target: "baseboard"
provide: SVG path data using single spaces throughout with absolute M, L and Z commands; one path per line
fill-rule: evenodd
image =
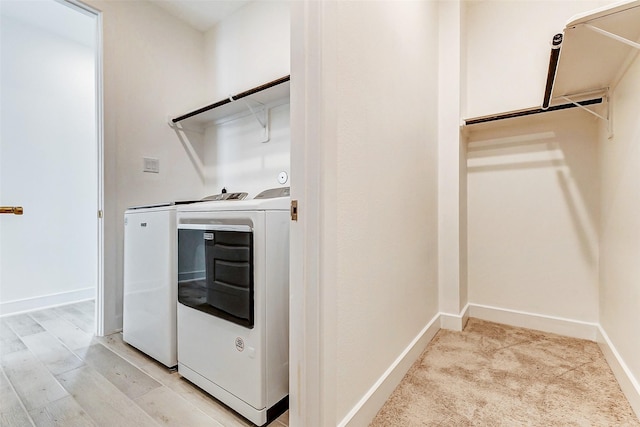
M 82 301 L 87 300 L 94 299 L 96 295 L 96 287 L 90 287 L 82 289 L 43 296 L 5 302 L 0 303 L 0 317 L 53 307 Z
M 616 349 L 603 328 L 599 325 L 597 333 L 597 341 L 605 357 L 620 386 L 636 415 L 640 420 L 640 384 L 634 376 Z
M 467 323 L 469 316 L 469 309 L 470 305 L 468 303 L 463 309 L 459 315 L 455 315 L 441 312 L 440 315 L 440 325 L 442 329 L 445 329 L 457 331 L 462 331 Z
M 419 333 L 362 398 L 342 420 L 338 425 L 339 427 L 348 426 L 362 426 L 369 425 L 377 413 L 403 378 L 406 373 L 415 362 L 436 334 L 440 328 L 440 314 L 437 314 Z
M 582 339 L 586 339 L 595 342 L 599 325 L 596 323 L 583 322 L 574 320 L 520 311 L 469 303 L 468 315 L 475 318 L 513 326 L 537 330 Z

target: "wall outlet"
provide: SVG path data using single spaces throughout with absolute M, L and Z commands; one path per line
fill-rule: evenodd
M 158 173 L 159 173 L 159 159 L 155 158 L 145 158 L 147 157 L 143 158 L 143 172 Z

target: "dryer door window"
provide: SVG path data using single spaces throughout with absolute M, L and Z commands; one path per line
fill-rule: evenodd
M 178 229 L 178 277 L 178 301 L 184 305 L 249 328 L 254 327 L 254 291 L 253 234 L 249 227 L 241 226 L 216 229 L 212 226 L 204 227 Z

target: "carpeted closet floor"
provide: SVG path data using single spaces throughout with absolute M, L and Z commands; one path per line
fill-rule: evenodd
M 410 370 L 372 422 L 373 427 L 406 426 L 640 426 L 639 422 L 621 390 L 597 344 L 592 342 L 478 320 L 471 318 L 463 332 L 441 330 Z

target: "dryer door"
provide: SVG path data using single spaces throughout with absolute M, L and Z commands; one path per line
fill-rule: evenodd
M 247 225 L 200 225 L 200 224 L 179 225 L 178 236 L 178 252 L 179 265 L 178 300 L 181 304 L 249 328 L 254 327 L 254 277 L 253 230 Z

